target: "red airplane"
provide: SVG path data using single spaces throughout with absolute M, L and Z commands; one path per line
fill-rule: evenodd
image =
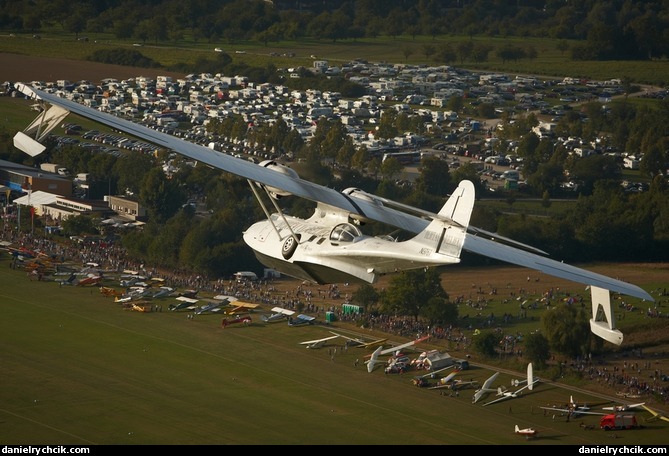
M 229 325 L 237 323 L 243 323 L 247 325 L 248 325 L 253 322 L 250 316 L 245 316 L 243 317 L 239 317 L 230 320 L 226 318 L 223 319 L 221 323 L 222 328 L 224 328 Z

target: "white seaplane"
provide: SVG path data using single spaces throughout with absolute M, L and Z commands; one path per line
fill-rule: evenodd
M 547 258 L 543 251 L 484 230 L 469 225 L 475 198 L 475 189 L 472 181 L 462 181 L 437 214 L 400 203 L 353 188 L 339 191 L 301 179 L 293 169 L 270 160 L 257 164 L 172 136 L 18 82 L 15 87 L 29 99 L 42 105 L 42 113 L 23 131 L 14 136 L 14 146 L 34 157 L 46 149 L 40 141 L 71 112 L 182 155 L 191 159 L 247 179 L 254 194 L 265 214 L 266 220 L 255 223 L 243 233 L 243 239 L 252 249 L 260 262 L 289 276 L 320 284 L 333 283 L 373 283 L 382 275 L 412 269 L 458 264 L 463 250 L 535 270 L 589 286 L 592 294 L 592 310 L 591 329 L 593 333 L 617 345 L 622 344 L 623 334 L 616 329 L 610 297 L 610 291 L 650 301 L 654 300 L 650 294 L 638 286 Z M 278 204 L 279 199 L 292 195 L 318 203 L 311 218 L 303 219 L 286 214 Z M 371 236 L 363 234 L 360 226 L 370 222 L 378 222 L 410 234 L 406 241 L 390 236 Z

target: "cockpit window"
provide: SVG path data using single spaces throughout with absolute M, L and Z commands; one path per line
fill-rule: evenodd
M 356 237 L 360 237 L 362 235 L 359 229 L 353 225 L 347 223 L 343 223 L 338 225 L 331 231 L 330 236 L 330 241 L 335 242 L 352 242 Z

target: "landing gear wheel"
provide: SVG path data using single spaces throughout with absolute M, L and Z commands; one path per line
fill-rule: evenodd
M 294 236 L 289 236 L 285 241 L 282 248 L 282 254 L 285 259 L 290 259 L 295 251 L 298 245 L 298 239 Z

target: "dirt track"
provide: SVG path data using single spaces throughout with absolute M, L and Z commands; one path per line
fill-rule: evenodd
M 184 74 L 171 72 L 159 69 L 138 68 L 119 65 L 104 64 L 85 61 L 27 56 L 18 54 L 0 53 L 0 83 L 7 81 L 16 82 L 42 81 L 49 82 L 65 79 L 73 82 L 83 80 L 87 80 L 96 84 L 105 78 L 127 79 L 142 76 L 154 78 L 159 75 L 163 75 L 183 78 Z

